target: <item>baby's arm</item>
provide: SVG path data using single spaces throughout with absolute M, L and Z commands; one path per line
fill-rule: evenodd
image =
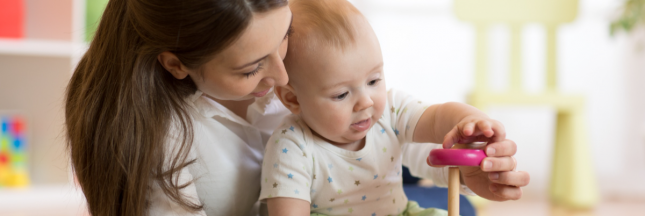
M 413 137 L 413 142 L 422 142 L 443 143 L 444 148 L 450 148 L 453 144 L 460 143 L 470 143 L 479 141 L 498 142 L 505 139 L 505 130 L 501 123 L 495 120 L 491 119 L 481 111 L 469 105 L 461 103 L 449 102 L 428 107 L 421 116 L 416 126 Z
M 268 208 L 269 216 L 295 216 L 310 215 L 310 207 L 308 202 L 300 199 L 280 197 L 276 197 L 278 198 L 273 198 L 267 199 L 267 204 Z
M 302 129 L 292 116 L 285 119 L 284 126 L 278 128 L 271 137 L 267 145 L 263 162 L 261 178 L 261 187 L 260 200 L 266 201 L 270 216 L 295 215 L 309 215 L 310 209 L 309 204 L 311 200 L 310 192 L 311 190 L 313 159 L 312 153 L 303 135 Z
M 393 90 L 388 91 L 387 113 L 384 113 L 385 118 L 384 124 L 390 124 L 396 135 L 402 144 L 402 164 L 409 168 L 411 175 L 418 177 L 432 179 L 436 185 L 446 187 L 448 182 L 448 168 L 429 167 L 425 162 L 431 150 L 435 148 L 442 148 L 442 146 L 437 144 L 428 144 L 426 140 L 424 143 L 413 143 L 415 133 L 420 125 L 428 123 L 420 120 L 424 114 L 427 118 L 427 113 L 433 113 L 434 115 L 437 106 L 431 106 L 419 100 L 404 92 Z M 461 191 L 465 193 L 471 192 L 467 190 Z M 438 140 L 433 143 L 440 143 Z M 422 133 L 428 133 L 426 130 Z

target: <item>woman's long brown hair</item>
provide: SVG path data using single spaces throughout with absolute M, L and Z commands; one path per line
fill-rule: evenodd
M 65 114 L 68 146 L 74 171 L 87 200 L 89 212 L 94 216 L 113 215 L 147 215 L 147 198 L 153 184 L 158 184 L 167 196 L 187 209 L 200 210 L 202 206 L 186 200 L 178 190 L 188 185 L 178 185 L 178 171 L 193 162 L 186 159 L 192 143 L 193 133 L 192 124 L 185 98 L 197 90 L 193 81 L 188 77 L 182 80 L 176 79 L 160 65 L 156 57 L 165 50 L 175 54 L 183 64 L 190 68 L 198 68 L 236 39 L 248 25 L 254 13 L 266 11 L 287 5 L 287 0 L 110 0 L 103 15 L 94 38 L 75 71 L 67 88 Z M 166 144 L 170 136 L 179 138 L 178 148 L 168 149 Z

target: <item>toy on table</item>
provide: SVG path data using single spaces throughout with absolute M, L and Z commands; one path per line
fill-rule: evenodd
M 442 165 L 449 166 L 448 202 L 448 216 L 459 216 L 459 199 L 460 177 L 460 172 L 458 166 L 479 166 L 481 162 L 486 156 L 483 150 L 476 149 L 435 149 L 430 152 L 429 158 L 429 162 L 434 165 Z
M 29 184 L 27 164 L 26 137 L 26 127 L 24 119 L 17 115 L 4 115 L 0 114 L 0 187 L 23 187 Z

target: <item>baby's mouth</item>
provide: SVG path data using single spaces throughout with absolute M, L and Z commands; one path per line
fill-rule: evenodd
M 369 118 L 362 120 L 355 123 L 351 124 L 351 128 L 352 128 L 358 131 L 364 131 L 368 129 L 371 125 L 371 119 Z

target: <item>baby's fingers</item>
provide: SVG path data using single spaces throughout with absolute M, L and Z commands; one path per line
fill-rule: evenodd
M 457 127 L 453 127 L 453 129 L 447 133 L 444 137 L 443 146 L 444 149 L 450 149 L 454 144 L 458 143 L 460 139 L 459 133 L 459 128 Z
M 464 136 L 473 136 L 476 130 L 476 123 L 472 122 L 468 122 L 462 127 L 461 132 Z
M 506 139 L 506 132 L 504 127 L 500 122 L 493 120 L 492 124 L 491 129 L 494 133 L 494 135 L 492 141 L 493 142 L 498 142 L 502 141 Z
M 515 142 L 507 139 L 507 140 L 502 141 L 500 142 L 490 143 L 485 147 L 485 151 L 488 157 L 499 157 L 512 156 L 516 154 L 517 150 L 517 146 Z
M 480 169 L 485 172 L 496 172 L 511 171 L 515 169 L 517 165 L 516 160 L 515 158 L 511 157 L 487 157 L 481 162 L 480 167 Z
M 476 123 L 479 130 L 484 136 L 489 138 L 493 136 L 495 133 L 492 128 L 492 126 L 491 122 L 485 120 L 481 120 Z
M 523 187 L 528 185 L 530 181 L 530 176 L 527 172 L 523 171 L 508 171 L 506 172 L 495 172 L 489 173 L 489 179 L 494 183 L 506 185 L 519 187 Z
M 493 199 L 499 201 L 512 200 L 517 200 L 521 198 L 522 196 L 522 189 L 518 187 L 505 185 L 501 184 L 497 184 L 493 183 L 494 184 L 490 184 L 489 189 L 495 196 L 497 198 Z

